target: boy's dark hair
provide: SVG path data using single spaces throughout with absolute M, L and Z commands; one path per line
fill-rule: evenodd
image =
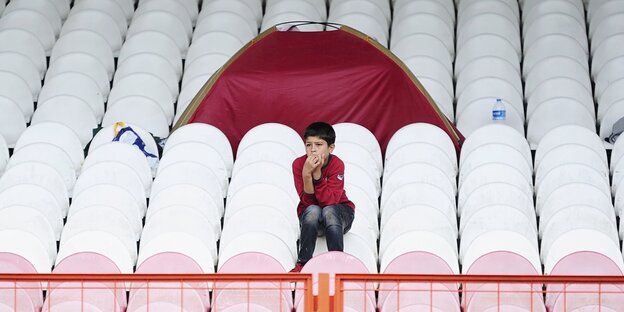
M 333 128 L 330 124 L 323 122 L 314 122 L 307 127 L 304 132 L 304 140 L 311 136 L 315 136 L 321 139 L 326 141 L 329 146 L 335 143 L 336 136 L 335 132 Z

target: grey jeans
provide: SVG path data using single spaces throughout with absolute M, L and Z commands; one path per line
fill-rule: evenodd
M 343 235 L 348 232 L 354 219 L 354 209 L 345 204 L 336 204 L 323 207 L 316 205 L 311 205 L 306 208 L 300 217 L 301 235 L 300 233 L 298 263 L 304 264 L 311 259 L 314 252 L 317 236 L 326 235 L 327 247 L 329 251 L 343 251 Z

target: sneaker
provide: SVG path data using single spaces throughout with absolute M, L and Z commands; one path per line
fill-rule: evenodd
M 296 263 L 295 267 L 288 273 L 297 273 L 301 272 L 302 268 L 303 268 L 303 264 L 299 263 Z

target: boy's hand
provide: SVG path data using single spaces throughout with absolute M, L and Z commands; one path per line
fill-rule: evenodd
M 322 154 L 318 156 L 319 160 L 318 164 L 314 169 L 312 173 L 312 176 L 314 180 L 318 180 L 321 179 L 321 170 L 323 166 L 324 162 L 324 155 Z
M 303 167 L 302 174 L 304 177 L 307 176 L 313 176 L 313 172 L 314 174 L 316 170 L 318 167 L 320 173 L 320 167 L 322 167 L 322 162 L 321 158 L 317 155 L 311 155 L 313 156 L 308 156 L 305 162 Z

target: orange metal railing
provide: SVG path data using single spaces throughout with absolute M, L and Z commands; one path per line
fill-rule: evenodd
M 449 296 L 440 296 L 444 293 L 457 296 L 458 304 L 462 311 L 484 311 L 468 298 L 476 295 L 487 298 L 492 311 L 505 311 L 504 306 L 506 302 L 526 306 L 526 311 L 551 311 L 566 312 L 578 308 L 569 302 L 580 301 L 584 304 L 594 305 L 593 311 L 624 311 L 624 276 L 531 276 L 489 275 L 406 275 L 384 274 L 379 275 L 365 274 L 337 274 L 335 278 L 336 288 L 332 308 L 333 312 L 341 312 L 349 309 L 359 311 L 375 311 L 375 307 L 370 310 L 370 300 L 361 294 L 373 292 L 380 303 L 384 295 L 392 294 L 393 307 L 401 307 L 400 299 L 407 299 L 412 302 L 416 296 L 429 303 L 430 311 L 434 311 L 435 298 L 441 299 L 437 303 L 446 306 Z M 385 309 L 378 305 L 379 311 L 400 311 L 400 309 Z
M 307 311 L 313 311 L 315 301 L 312 293 L 313 283 L 311 274 L 185 274 L 181 275 L 167 274 L 0 274 L 0 310 L 5 309 L 17 311 L 30 311 L 22 301 L 21 306 L 18 296 L 28 297 L 27 291 L 32 296 L 33 292 L 45 300 L 40 306 L 43 311 L 60 311 L 52 307 L 61 300 L 67 300 L 68 293 L 72 296 L 71 300 L 77 300 L 87 303 L 91 300 L 100 301 L 107 299 L 101 298 L 93 298 L 97 291 L 106 290 L 109 296 L 106 307 L 101 311 L 122 312 L 126 309 L 124 304 L 118 305 L 119 301 L 130 304 L 132 291 L 143 290 L 143 299 L 147 304 L 142 311 L 150 311 L 150 296 L 157 294 L 164 294 L 177 303 L 180 311 L 186 311 L 185 307 L 191 302 L 185 301 L 190 290 L 211 293 L 209 300 L 210 311 L 217 312 L 216 306 L 220 305 L 215 294 L 221 292 L 236 292 L 245 296 L 242 303 L 249 303 L 252 296 L 256 294 L 278 293 L 286 292 L 292 302 L 292 293 L 296 291 L 302 294 L 302 300 L 301 307 Z M 278 301 L 275 305 L 281 311 L 285 311 L 287 306 Z M 248 305 L 247 311 L 253 311 L 253 306 Z M 164 311 L 162 307 L 153 311 Z M 176 312 L 178 308 L 166 310 Z M 268 287 L 276 284 L 278 287 Z
M 208 305 L 211 312 L 219 312 L 221 306 L 216 295 L 222 291 L 236 291 L 246 297 L 241 301 L 247 304 L 247 311 L 253 311 L 252 302 L 276 289 L 279 293 L 287 293 L 291 304 L 293 298 L 302 298 L 301 304 L 295 301 L 293 308 L 302 311 L 340 312 L 345 311 L 400 311 L 402 304 L 419 300 L 429 303 L 427 311 L 432 311 L 441 300 L 456 302 L 457 311 L 482 311 L 471 297 L 486 298 L 495 311 L 505 311 L 504 306 L 507 301 L 522 301 L 528 307 L 525 311 L 559 311 L 563 312 L 575 309 L 572 298 L 582 298 L 586 302 L 596 302 L 595 311 L 624 311 L 624 276 L 513 276 L 491 275 L 397 275 L 375 274 L 337 274 L 332 278 L 327 274 L 209 274 L 174 275 L 164 274 L 95 274 L 91 275 L 77 274 L 0 274 L 0 304 L 18 311 L 26 311 L 18 306 L 20 291 L 33 291 L 43 297 L 43 311 L 49 311 L 61 298 L 55 297 L 55 289 L 73 290 L 80 300 L 87 298 L 90 291 L 101 289 L 111 290 L 112 302 L 122 301 L 127 302 L 131 289 L 145 289 L 147 305 L 143 311 L 150 311 L 149 296 L 160 291 L 167 291 L 168 296 L 179 297 L 180 311 L 184 311 L 186 294 L 190 289 L 204 291 L 211 294 Z M 126 308 L 115 305 L 106 311 L 121 312 Z M 277 304 L 273 310 L 285 312 L 288 307 Z M 382 304 L 384 299 L 392 302 L 392 310 Z M 153 311 L 163 311 L 161 307 Z

